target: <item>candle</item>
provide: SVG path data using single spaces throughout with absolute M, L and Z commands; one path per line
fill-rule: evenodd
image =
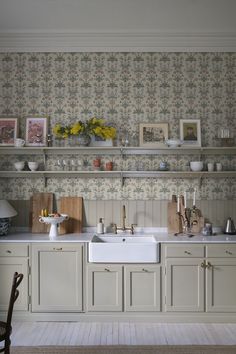
M 187 207 L 187 192 L 184 192 L 184 206 L 186 210 Z
M 181 212 L 180 211 L 180 195 L 178 195 L 177 198 L 177 213 Z
M 193 208 L 196 204 L 196 189 L 194 189 L 193 196 Z

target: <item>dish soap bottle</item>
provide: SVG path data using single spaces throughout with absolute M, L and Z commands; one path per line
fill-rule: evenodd
M 99 221 L 97 225 L 97 233 L 100 234 L 104 234 L 104 227 L 103 218 L 99 218 Z

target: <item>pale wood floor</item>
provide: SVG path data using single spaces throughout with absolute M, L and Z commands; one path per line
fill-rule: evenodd
M 134 323 L 130 322 L 120 323 L 116 322 L 112 323 L 62 322 L 13 322 L 12 346 L 29 346 L 52 345 L 115 345 L 119 344 L 134 345 L 164 345 L 168 344 L 179 345 L 186 345 L 190 344 L 201 345 L 213 344 L 220 345 L 236 345 L 236 324 L 176 324 Z

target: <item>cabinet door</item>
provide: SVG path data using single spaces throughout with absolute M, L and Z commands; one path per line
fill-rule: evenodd
M 208 258 L 207 261 L 208 266 L 206 269 L 206 282 L 207 286 L 206 295 L 207 299 L 206 304 L 206 312 L 236 312 L 236 258 L 232 259 L 216 258 Z
M 88 311 L 122 311 L 122 266 L 108 265 L 89 265 L 87 270 L 88 288 Z
M 32 245 L 32 312 L 59 312 L 82 311 L 82 275 L 83 269 L 82 258 L 83 245 L 67 244 L 63 244 L 44 245 Z
M 13 276 L 15 272 L 22 273 L 24 277 L 21 284 L 19 286 L 19 296 L 14 306 L 14 311 L 19 310 L 28 311 L 28 259 L 20 257 L 0 257 L 0 311 L 7 311 L 9 303 L 12 284 Z
M 161 266 L 131 266 L 125 266 L 124 280 L 125 288 L 125 311 L 160 311 L 160 305 L 161 283 Z
M 189 259 L 173 259 L 175 258 L 166 260 L 166 280 L 165 293 L 166 311 L 188 311 L 199 312 L 204 310 L 204 268 L 201 266 L 202 260 L 197 258 Z

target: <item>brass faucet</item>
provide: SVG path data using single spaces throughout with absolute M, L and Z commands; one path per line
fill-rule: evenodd
M 117 234 L 117 231 L 120 230 L 124 231 L 129 230 L 131 234 L 134 234 L 134 226 L 136 226 L 136 224 L 131 224 L 131 226 L 130 227 L 126 227 L 125 223 L 126 217 L 126 212 L 125 205 L 123 205 L 122 210 L 122 225 L 121 227 L 117 227 L 117 224 L 113 224 L 115 234 Z

